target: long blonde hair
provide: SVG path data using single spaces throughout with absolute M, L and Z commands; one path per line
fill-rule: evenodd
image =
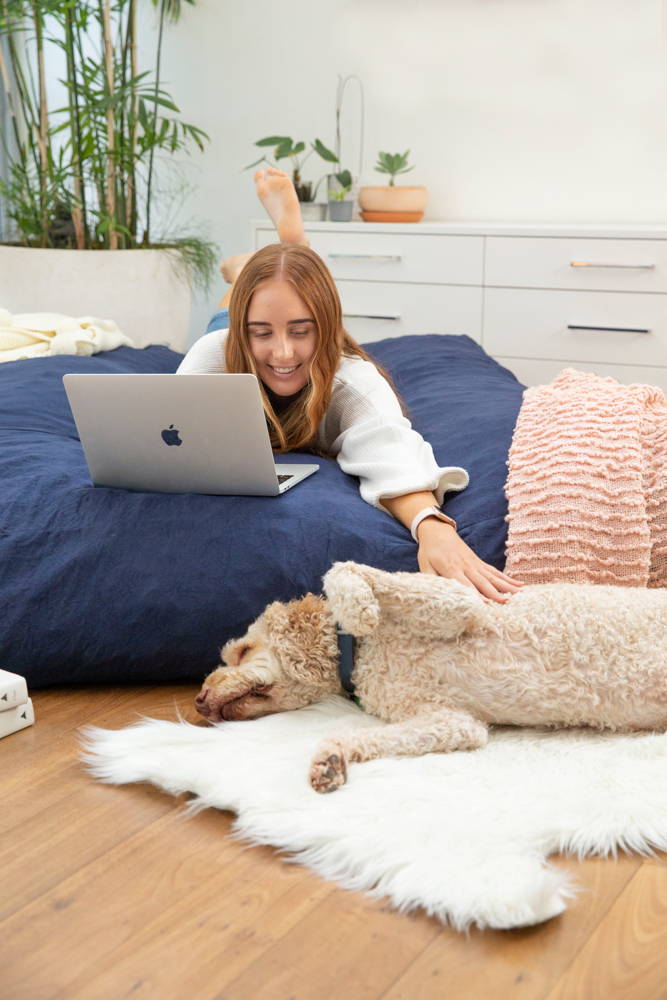
M 247 317 L 252 297 L 260 283 L 277 278 L 290 282 L 312 314 L 316 328 L 316 345 L 309 369 L 309 379 L 304 391 L 280 417 L 275 413 L 262 381 L 258 378 L 264 410 L 268 420 L 272 447 L 279 452 L 302 449 L 317 450 L 315 443 L 317 431 L 331 398 L 333 380 L 342 356 L 361 358 L 372 363 L 396 392 L 389 376 L 344 329 L 341 302 L 334 282 L 322 258 L 308 247 L 294 244 L 271 244 L 256 252 L 244 266 L 233 287 L 229 308 L 230 324 L 225 346 L 225 368 L 228 373 L 257 373 L 247 330 Z

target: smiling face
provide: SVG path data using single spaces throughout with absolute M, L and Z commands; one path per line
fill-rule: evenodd
M 292 395 L 304 387 L 309 380 L 309 365 L 314 355 L 317 342 L 316 324 L 311 312 L 290 282 L 278 278 L 263 282 L 257 286 L 249 305 L 246 324 L 249 346 L 254 359 L 258 377 L 275 393 L 282 396 Z

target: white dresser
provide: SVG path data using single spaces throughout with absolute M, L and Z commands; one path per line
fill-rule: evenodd
M 467 334 L 528 385 L 548 381 L 566 366 L 613 376 L 623 382 L 646 382 L 667 389 L 667 224 L 663 228 L 537 225 L 419 223 L 415 224 L 307 223 L 310 243 L 328 264 L 341 294 L 347 330 L 361 343 L 404 334 L 438 333 Z M 275 241 L 275 232 L 268 221 L 253 222 L 253 244 L 256 249 Z

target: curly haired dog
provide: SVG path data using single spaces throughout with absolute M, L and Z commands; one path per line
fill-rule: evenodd
M 381 757 L 476 749 L 486 744 L 489 724 L 562 727 L 583 726 L 622 731 L 667 729 L 667 591 L 569 584 L 528 585 L 504 604 L 486 603 L 476 591 L 452 580 L 416 573 L 389 573 L 352 562 L 335 564 L 323 578 L 326 599 L 310 594 L 289 603 L 272 602 L 241 639 L 229 641 L 222 651 L 224 665 L 208 675 L 194 704 L 211 721 L 250 719 L 305 706 L 332 694 L 344 694 L 339 675 L 337 626 L 356 637 L 353 681 L 365 711 L 391 724 L 327 739 L 318 747 L 310 771 L 310 783 L 317 792 L 333 791 L 346 781 L 347 764 Z

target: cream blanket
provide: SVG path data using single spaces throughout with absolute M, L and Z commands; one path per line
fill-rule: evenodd
M 0 362 L 6 362 L 61 354 L 90 355 L 102 351 L 109 351 L 121 346 L 134 346 L 133 342 L 123 334 L 113 321 L 87 316 L 77 318 L 55 313 L 28 313 L 11 315 L 7 310 L 0 308 Z
M 508 509 L 507 573 L 527 583 L 570 582 L 648 587 L 667 587 L 667 399 L 660 389 L 643 384 L 623 385 L 615 380 L 566 368 L 549 384 L 526 389 L 510 449 L 506 489 Z

